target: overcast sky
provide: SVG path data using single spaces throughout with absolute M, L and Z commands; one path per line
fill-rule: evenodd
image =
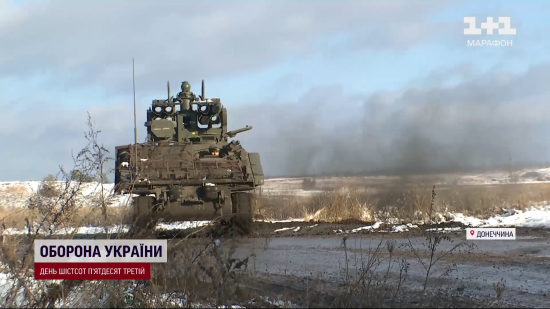
M 86 144 L 83 134 L 88 110 L 102 131 L 100 138 L 108 149 L 133 142 L 132 83 L 132 58 L 135 58 L 140 142 L 145 136 L 145 112 L 152 99 L 166 98 L 166 81 L 170 80 L 174 95 L 184 79 L 190 81 L 196 92 L 200 92 L 200 79 L 206 79 L 207 96 L 220 97 L 230 113 L 230 129 L 252 124 L 255 129 L 237 136 L 245 147 L 261 153 L 265 171 L 271 176 L 313 173 L 336 173 L 380 171 L 415 172 L 464 169 L 513 161 L 550 161 L 550 76 L 549 1 L 281 1 L 121 1 L 20 1 L 0 0 L 0 97 L 1 181 L 42 179 L 47 174 L 57 172 L 59 163 L 71 168 L 71 151 L 78 151 Z M 488 17 L 509 16 L 517 35 L 467 36 L 463 34 L 465 15 L 478 17 L 478 25 Z M 513 46 L 487 47 L 467 47 L 467 39 L 513 40 Z

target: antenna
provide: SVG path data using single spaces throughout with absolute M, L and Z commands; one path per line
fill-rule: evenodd
M 134 59 L 132 59 L 133 79 L 133 85 L 134 115 L 134 128 L 135 148 L 135 171 L 137 175 L 138 166 L 138 162 L 137 145 L 138 141 L 137 132 L 137 122 L 136 101 L 135 80 L 135 64 Z
M 168 97 L 168 102 L 171 103 L 172 103 L 171 92 L 170 85 L 169 81 L 167 81 L 167 85 Z
M 202 100 L 206 101 L 205 90 L 205 85 L 204 80 L 203 78 L 202 83 L 201 92 Z

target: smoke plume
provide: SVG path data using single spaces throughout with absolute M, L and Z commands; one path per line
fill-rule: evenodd
M 297 101 L 283 104 L 252 104 L 232 110 L 230 126 L 234 128 L 246 125 L 254 125 L 254 130 L 238 136 L 247 149 L 261 153 L 265 172 L 270 176 L 336 175 L 377 173 L 402 175 L 413 174 L 460 172 L 535 164 L 544 165 L 548 159 L 550 138 L 548 121 L 550 109 L 548 88 L 544 82 L 550 78 L 550 65 L 540 65 L 520 74 L 513 74 L 494 71 L 483 75 L 465 76 L 461 83 L 452 85 L 434 83 L 429 76 L 422 86 L 395 93 L 377 93 L 365 98 L 350 97 L 345 95 L 341 87 L 331 87 L 312 89 Z

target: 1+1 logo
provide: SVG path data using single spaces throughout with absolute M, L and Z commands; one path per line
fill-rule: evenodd
M 498 30 L 498 35 L 516 35 L 516 29 L 511 27 L 511 22 L 510 17 L 499 17 L 498 22 L 494 22 L 493 17 L 487 17 L 486 22 L 481 24 L 481 28 L 476 28 L 476 17 L 464 17 L 464 22 L 470 26 L 464 29 L 464 35 L 482 35 L 482 29 L 486 29 L 487 35 L 494 35 L 494 30 Z M 467 46 L 512 46 L 513 44 L 512 40 L 467 40 Z M 503 27 L 500 27 L 502 23 Z

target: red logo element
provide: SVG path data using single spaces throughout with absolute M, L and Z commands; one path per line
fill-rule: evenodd
M 471 230 L 470 233 L 472 236 L 473 236 L 475 232 L 473 231 L 475 230 Z

